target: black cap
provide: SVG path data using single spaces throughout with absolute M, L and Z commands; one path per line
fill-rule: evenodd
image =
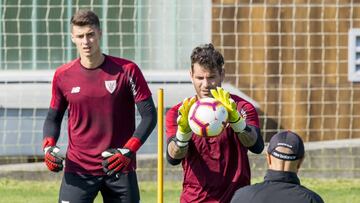
M 269 145 L 267 150 L 269 154 L 279 159 L 292 161 L 300 159 L 304 157 L 304 145 L 302 140 L 300 136 L 293 132 L 289 131 L 283 131 L 274 135 L 270 140 Z M 292 153 L 294 154 L 289 154 L 280 152 L 275 149 L 278 147 L 285 147 L 291 149 Z

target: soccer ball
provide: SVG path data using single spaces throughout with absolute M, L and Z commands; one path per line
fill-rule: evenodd
M 189 125 L 193 132 L 197 135 L 203 137 L 214 137 L 219 135 L 224 129 L 227 123 L 228 113 L 225 107 L 218 101 L 213 98 L 204 98 L 195 102 L 191 107 L 189 111 L 188 118 Z

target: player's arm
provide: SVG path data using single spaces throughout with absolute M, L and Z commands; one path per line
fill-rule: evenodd
M 68 103 L 61 90 L 60 85 L 59 79 L 58 72 L 55 72 L 52 83 L 52 95 L 50 105 L 47 116 L 46 116 L 43 128 L 43 141 L 42 148 L 45 154 L 45 163 L 49 170 L 56 172 L 63 170 L 63 158 L 59 154 L 59 149 L 56 144 L 60 135 L 61 124 L 63 117 L 68 105 Z
M 188 144 L 186 143 L 185 142 L 184 146 L 179 146 L 182 144 L 177 143 L 176 132 L 177 134 L 177 127 L 178 129 L 177 123 L 178 111 L 173 108 L 167 112 L 166 117 L 166 134 L 168 138 L 167 141 L 166 160 L 172 165 L 178 165 L 186 155 L 188 150 Z
M 258 126 L 259 121 L 258 116 L 258 115 L 254 106 L 248 103 L 241 107 L 241 109 L 246 109 L 246 119 L 242 119 L 246 121 L 246 125 L 245 129 L 237 134 L 239 139 L 242 143 L 249 143 L 248 148 L 251 152 L 258 154 L 259 154 L 263 151 L 264 147 L 264 142 L 261 135 L 260 129 Z M 255 140 L 255 144 L 250 144 L 254 142 L 254 138 Z
M 171 111 L 168 112 L 166 122 L 167 128 L 177 128 L 175 135 L 171 135 L 168 141 L 167 150 L 167 159 L 170 164 L 175 165 L 180 163 L 182 159 L 186 156 L 188 149 L 188 145 L 192 135 L 191 129 L 188 123 L 188 114 L 191 106 L 196 100 L 195 96 L 191 98 L 186 98 L 182 103 L 177 112 Z M 176 123 L 172 119 L 176 117 Z
M 142 145 L 147 139 L 155 127 L 157 123 L 157 114 L 155 106 L 152 97 L 149 97 L 149 98 L 144 101 L 143 101 L 136 103 L 137 108 L 141 117 L 141 120 L 134 133 L 134 137 L 138 138 L 141 142 Z
M 245 146 L 252 152 L 258 154 L 259 154 L 263 151 L 264 147 L 264 142 L 262 138 L 260 133 L 260 129 L 258 127 L 247 124 L 246 129 L 245 127 L 244 131 L 237 133 L 237 135 L 241 143 Z M 248 146 L 245 145 L 248 144 Z
M 168 162 L 172 165 L 176 165 L 180 163 L 181 163 L 181 161 L 186 155 L 188 151 L 188 145 L 181 147 L 177 144 L 176 145 L 176 140 L 175 135 L 168 143 L 167 151 L 166 156 Z
M 247 125 L 246 121 L 240 114 L 237 109 L 237 105 L 230 97 L 230 93 L 218 86 L 216 90 L 210 90 L 213 97 L 219 101 L 224 105 L 228 112 L 228 117 L 229 123 L 231 127 L 237 135 L 241 143 L 251 151 L 255 153 L 259 153 L 263 150 L 264 144 L 262 138 L 260 134 L 260 129 L 255 127 L 256 126 Z
M 45 155 L 44 160 L 45 158 L 45 163 L 49 170 L 55 172 L 61 171 L 63 168 L 63 159 L 59 154 L 58 156 L 59 149 L 56 145 L 58 139 L 60 135 L 61 124 L 65 111 L 66 110 L 58 110 L 51 108 L 50 107 L 44 123 L 43 130 L 43 142 L 42 147 L 44 151 Z
M 147 139 L 153 130 L 156 125 L 157 121 L 157 115 L 155 106 L 152 97 L 150 97 L 143 101 L 136 103 L 137 108 L 141 117 L 141 121 L 137 127 L 134 133 L 133 137 L 130 138 L 124 146 L 123 148 L 109 149 L 103 152 L 102 155 L 104 158 L 103 164 L 103 168 L 106 174 L 111 175 L 115 173 L 119 172 L 127 168 L 128 164 L 130 163 L 133 156 Z

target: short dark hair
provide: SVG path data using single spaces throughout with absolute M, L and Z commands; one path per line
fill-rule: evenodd
M 79 26 L 83 26 L 88 25 L 98 27 L 96 28 L 100 29 L 100 22 L 98 17 L 93 11 L 86 9 L 80 9 L 72 16 L 71 20 L 71 24 L 74 25 Z
M 224 63 L 224 59 L 221 53 L 214 48 L 213 44 L 209 43 L 209 44 L 200 45 L 200 46 L 194 48 L 191 55 L 191 69 L 193 72 L 193 67 L 195 63 L 197 63 L 202 66 L 211 70 L 216 69 L 221 75 Z

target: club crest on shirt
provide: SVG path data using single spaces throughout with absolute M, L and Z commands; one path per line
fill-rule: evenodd
M 110 81 L 105 81 L 105 86 L 108 91 L 108 93 L 109 91 L 111 95 L 115 90 L 116 88 L 116 80 L 112 80 Z

